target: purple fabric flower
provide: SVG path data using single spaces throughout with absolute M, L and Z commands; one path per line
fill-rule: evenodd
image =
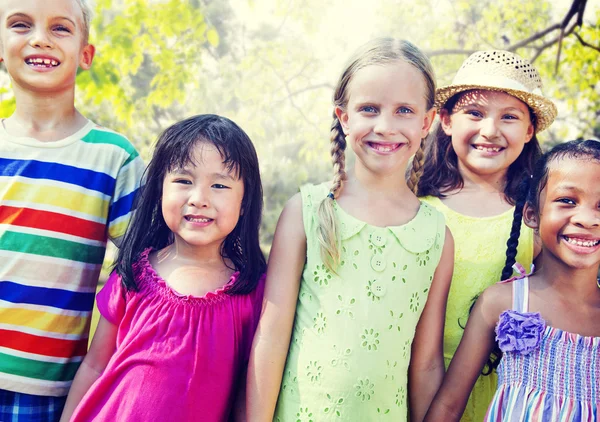
M 511 310 L 507 310 L 502 313 L 496 328 L 496 339 L 502 352 L 517 352 L 525 355 L 536 349 L 539 346 L 546 324 L 539 313 L 523 313 Z

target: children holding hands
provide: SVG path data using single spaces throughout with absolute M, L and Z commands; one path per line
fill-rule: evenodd
M 76 70 L 90 68 L 96 50 L 88 41 L 90 10 L 85 0 L 4 0 L 0 6 L 0 57 L 11 77 L 17 109 L 0 127 L 0 420 L 39 421 L 115 420 L 248 421 L 344 420 L 447 421 L 598 421 L 600 410 L 600 330 L 600 284 L 596 278 L 600 260 L 600 142 L 575 140 L 556 147 L 542 157 L 536 134 L 548 127 L 556 116 L 556 106 L 541 94 L 541 81 L 535 68 L 512 52 L 478 51 L 465 61 L 451 85 L 437 90 L 433 70 L 427 57 L 410 42 L 387 38 L 376 39 L 360 49 L 343 72 L 335 90 L 331 141 L 334 181 L 304 187 L 287 202 L 277 225 L 267 270 L 258 241 L 263 201 L 257 154 L 248 136 L 232 120 L 209 114 L 195 116 L 172 125 L 159 137 L 141 189 L 142 161 L 128 140 L 87 120 L 73 107 Z M 108 238 L 120 245 L 115 268 L 97 298 L 101 319 L 86 358 L 90 313 Z M 430 142 L 425 141 L 438 107 L 441 122 Z M 347 172 L 344 153 L 349 145 L 356 156 L 354 167 Z M 538 269 L 530 275 L 524 271 L 537 255 Z M 413 154 L 412 172 L 406 181 L 403 173 Z M 497 341 L 500 360 L 489 359 Z M 513 263 L 520 274 L 511 278 Z M 470 315 L 472 300 L 480 295 Z

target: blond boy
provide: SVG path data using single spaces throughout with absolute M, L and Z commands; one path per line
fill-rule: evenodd
M 60 417 L 66 396 L 75 373 L 86 352 L 89 327 L 95 291 L 107 241 L 117 239 L 124 233 L 143 169 L 143 164 L 135 149 L 123 136 L 98 126 L 81 115 L 74 106 L 75 77 L 78 69 L 89 70 L 96 50 L 88 41 L 90 12 L 84 0 L 1 0 L 0 5 L 0 57 L 10 77 L 16 102 L 14 115 L 0 121 L 0 421 L 57 421 Z

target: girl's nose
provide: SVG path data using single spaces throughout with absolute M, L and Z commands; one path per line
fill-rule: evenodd
M 188 200 L 188 205 L 193 206 L 197 208 L 204 208 L 209 206 L 209 201 L 207 192 L 202 188 L 198 188 L 193 190 Z
M 593 209 L 586 207 L 581 207 L 576 214 L 572 218 L 573 223 L 578 226 L 584 228 L 592 228 L 600 226 L 600 211 L 597 209 Z
M 481 127 L 480 132 L 481 136 L 489 139 L 498 136 L 498 127 L 496 122 L 494 118 L 490 117 L 484 118 L 481 122 Z
M 396 123 L 392 117 L 387 117 L 383 115 L 379 115 L 374 128 L 374 132 L 381 135 L 392 135 L 397 133 Z

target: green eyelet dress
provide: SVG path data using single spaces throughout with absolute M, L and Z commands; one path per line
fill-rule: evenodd
M 445 224 L 443 215 L 423 202 L 416 216 L 404 226 L 374 227 L 356 219 L 335 204 L 335 213 L 341 228 L 342 262 L 337 274 L 330 272 L 321 260 L 317 232 L 317 212 L 320 202 L 328 194 L 328 185 L 302 186 L 303 217 L 307 240 L 307 260 L 303 271 L 291 342 L 274 420 L 279 422 L 300 421 L 372 421 L 376 420 L 407 421 L 407 374 L 415 328 L 427 299 L 429 290 L 443 247 L 445 236 Z

